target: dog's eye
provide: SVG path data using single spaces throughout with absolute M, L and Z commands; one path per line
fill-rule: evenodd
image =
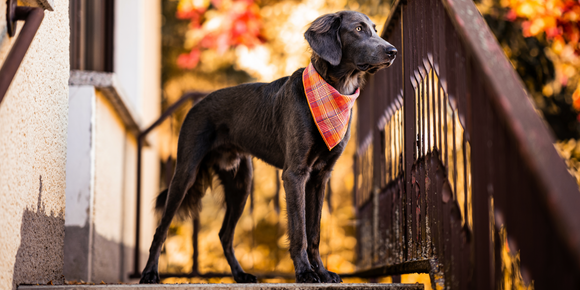
M 360 26 L 358 26 L 358 28 L 357 26 L 355 30 L 359 32 L 362 31 L 362 27 Z

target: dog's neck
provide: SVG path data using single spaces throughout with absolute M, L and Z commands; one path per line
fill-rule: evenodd
M 328 62 L 321 58 L 314 53 L 311 58 L 311 62 L 316 70 L 324 80 L 342 94 L 347 95 L 353 94 L 363 83 L 363 78 L 364 72 L 351 68 L 346 65 L 340 64 L 337 66 L 333 66 Z

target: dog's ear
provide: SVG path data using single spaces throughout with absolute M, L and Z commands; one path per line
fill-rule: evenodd
M 327 61 L 332 65 L 335 66 L 340 63 L 342 56 L 342 46 L 339 32 L 341 24 L 341 17 L 336 13 L 330 13 L 322 16 L 313 21 L 310 26 L 304 34 L 305 38 L 311 47 L 313 51 L 323 59 Z

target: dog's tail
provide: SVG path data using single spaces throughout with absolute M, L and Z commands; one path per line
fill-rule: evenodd
M 212 188 L 213 175 L 209 168 L 206 164 L 202 163 L 200 166 L 195 182 L 186 194 L 177 212 L 176 216 L 182 220 L 191 217 L 198 217 L 198 215 L 201 210 L 201 200 L 208 188 Z M 166 206 L 168 194 L 168 189 L 164 189 L 156 198 L 155 209 L 157 213 L 162 214 Z

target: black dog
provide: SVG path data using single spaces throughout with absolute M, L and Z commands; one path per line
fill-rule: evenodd
M 175 172 L 168 190 L 158 197 L 158 207 L 164 208 L 161 222 L 156 231 L 150 250 L 150 255 L 139 283 L 159 283 L 158 260 L 170 224 L 178 209 L 195 215 L 199 212 L 200 200 L 208 185 L 211 172 L 217 175 L 224 187 L 227 210 L 219 236 L 235 281 L 241 283 L 257 283 L 256 277 L 243 271 L 235 257 L 232 245 L 235 227 L 241 215 L 252 186 L 252 155 L 282 170 L 287 203 L 290 254 L 295 266 L 296 282 L 303 283 L 331 282 L 336 283 L 343 281 L 338 275 L 325 269 L 319 256 L 320 222 L 325 187 L 335 163 L 343 151 L 350 137 L 350 122 L 345 136 L 340 143 L 330 150 L 323 140 L 315 123 L 306 98 L 302 78 L 303 68 L 290 75 L 270 83 L 251 83 L 223 89 L 213 92 L 191 109 L 185 119 L 180 132 Z M 373 73 L 388 66 L 394 61 L 397 51 L 394 47 L 377 35 L 374 25 L 366 15 L 349 10 L 321 16 L 312 23 L 304 35 L 313 51 L 311 61 L 314 67 L 323 79 L 342 94 L 352 94 L 362 84 L 364 73 Z

